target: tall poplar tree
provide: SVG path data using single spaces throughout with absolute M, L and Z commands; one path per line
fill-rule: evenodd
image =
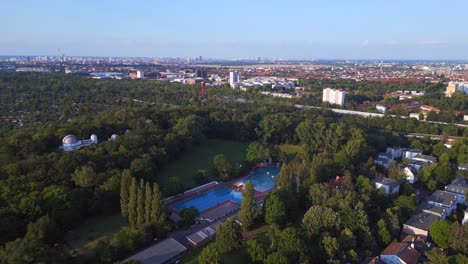
M 151 214 L 152 196 L 153 196 L 152 193 L 151 186 L 149 182 L 146 182 L 145 189 L 145 199 L 144 203 L 145 209 L 145 223 L 147 224 L 151 222 Z
M 256 209 L 253 184 L 249 180 L 245 185 L 245 187 L 243 193 L 242 192 L 243 197 L 239 214 L 240 219 L 242 223 L 243 230 L 247 230 L 253 225 L 255 216 Z
M 137 226 L 140 227 L 145 223 L 144 200 L 145 202 L 145 187 L 144 180 L 140 178 L 140 182 L 138 187 L 137 198 Z
M 137 201 L 138 187 L 136 178 L 132 177 L 130 187 L 129 195 L 128 214 L 128 219 L 131 226 L 136 226 L 137 224 Z
M 123 217 L 127 218 L 128 216 L 129 195 L 130 189 L 131 178 L 130 171 L 128 170 L 124 170 L 122 174 L 121 180 L 120 197 L 120 201 L 121 213 Z
M 160 191 L 157 183 L 153 183 L 153 194 L 151 206 L 151 222 L 154 223 L 158 224 L 162 224 L 165 222 L 166 218 L 166 214 L 164 204 L 163 197 Z

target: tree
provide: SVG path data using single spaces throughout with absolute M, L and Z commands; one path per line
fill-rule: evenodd
M 451 227 L 449 223 L 447 221 L 443 220 L 437 220 L 430 225 L 429 229 L 429 233 L 434 242 L 440 247 L 444 249 L 448 249 L 451 245 Z
M 325 252 L 327 256 L 327 259 L 331 260 L 336 259 L 336 255 L 338 254 L 339 247 L 338 240 L 334 237 L 329 236 L 325 236 L 322 240 L 321 245 Z
M 387 226 L 384 220 L 385 219 L 380 219 L 377 223 L 377 237 L 382 246 L 387 246 L 391 241 L 391 236 L 389 230 L 388 232 Z
M 466 255 L 468 255 L 468 224 L 466 224 L 466 223 L 462 225 L 456 222 L 454 222 L 451 226 L 451 235 L 450 233 L 451 241 L 451 248 L 452 248 L 457 251 Z
M 267 256 L 267 254 L 263 244 L 257 240 L 253 239 L 246 241 L 247 251 L 252 262 L 257 263 L 263 263 Z
M 184 225 L 188 226 L 191 225 L 195 224 L 195 218 L 199 216 L 199 212 L 197 208 L 193 206 L 190 206 L 192 207 L 182 209 L 180 212 L 180 216 L 184 219 Z
M 154 223 L 159 224 L 159 225 L 163 224 L 166 220 L 167 215 L 166 215 L 163 197 L 160 191 L 157 182 L 153 183 L 153 195 L 151 205 L 151 222 Z
M 137 226 L 140 227 L 145 223 L 145 203 L 144 205 L 145 199 L 145 187 L 144 180 L 140 178 L 140 182 L 138 187 L 137 196 Z
M 129 196 L 128 215 L 128 219 L 131 226 L 136 226 L 137 224 L 137 202 L 138 190 L 137 179 L 134 177 L 132 177 L 131 182 Z
M 269 150 L 262 145 L 262 144 L 255 142 L 256 143 L 251 143 L 247 148 L 247 152 L 246 157 L 248 161 L 255 162 L 259 162 L 263 160 L 264 158 L 269 156 Z
M 278 192 L 274 191 L 268 196 L 264 203 L 265 211 L 265 222 L 268 224 L 274 224 L 281 225 L 285 224 L 286 220 L 287 220 L 286 209 L 285 203 L 282 201 L 280 196 Z
M 72 178 L 76 185 L 83 188 L 90 188 L 95 186 L 98 185 L 99 181 L 97 175 L 94 171 L 90 166 L 83 166 L 81 167 L 76 169 L 72 176 Z
M 120 186 L 120 201 L 121 213 L 123 217 L 127 218 L 128 216 L 129 195 L 130 189 L 131 178 L 130 171 L 128 170 L 124 170 L 122 174 Z
M 243 193 L 243 197 L 239 214 L 239 217 L 242 223 L 242 227 L 246 230 L 247 230 L 253 225 L 255 217 L 256 211 L 255 199 L 254 194 L 254 190 L 253 185 L 249 179 L 245 185 L 245 187 Z
M 167 194 L 169 195 L 173 195 L 181 193 L 185 188 L 183 184 L 178 177 L 170 177 L 168 178 L 167 189 Z
M 329 208 L 322 206 L 312 206 L 304 215 L 302 223 L 309 236 L 316 236 L 323 232 L 328 230 L 332 230 L 337 227 L 338 227 L 340 222 L 339 215 Z
M 430 250 L 432 251 L 426 251 L 425 254 L 428 260 L 428 263 L 433 264 L 445 264 L 449 263 L 448 257 L 446 256 L 444 252 L 439 252 L 438 250 L 434 249 Z
M 227 253 L 232 251 L 240 247 L 242 238 L 240 226 L 236 223 L 234 219 L 228 218 L 225 223 L 220 224 L 217 228 L 216 239 L 216 243 L 218 250 L 222 253 Z
M 221 257 L 219 253 L 215 248 L 211 246 L 206 246 L 202 251 L 199 257 L 199 263 L 202 264 L 220 264 L 221 262 Z
M 288 260 L 284 255 L 279 252 L 275 252 L 271 254 L 269 254 L 264 263 L 265 264 L 288 264 Z
M 214 166 L 220 177 L 220 178 L 225 179 L 229 179 L 231 175 L 232 171 L 232 166 L 230 162 L 225 158 L 224 154 L 218 154 L 220 155 L 216 155 L 213 159 Z
M 153 195 L 150 183 L 148 182 L 146 182 L 145 189 L 144 213 L 144 222 L 147 224 L 151 222 L 151 209 L 152 205 Z
M 292 262 L 296 262 L 299 258 L 300 253 L 303 252 L 303 241 L 298 229 L 290 227 L 286 227 L 279 235 L 278 246 L 278 251 L 286 256 Z

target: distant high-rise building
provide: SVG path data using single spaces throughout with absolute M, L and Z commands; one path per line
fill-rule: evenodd
M 468 94 L 468 83 L 464 82 L 449 82 L 449 83 L 446 89 L 445 95 L 446 97 L 450 97 L 456 92 L 462 92 L 466 94 Z
M 236 84 L 240 83 L 240 78 L 241 78 L 240 74 L 236 71 L 232 72 L 230 72 L 230 77 L 229 82 L 231 87 L 234 88 Z
M 197 69 L 196 72 L 196 77 L 199 78 L 205 78 L 203 79 L 207 78 L 207 71 L 204 69 Z
M 323 102 L 328 102 L 331 104 L 339 105 L 342 107 L 344 106 L 345 98 L 345 92 L 341 90 L 338 90 L 329 88 L 325 88 L 324 90 L 323 88 Z
M 144 72 L 140 70 L 139 69 L 136 73 L 136 78 L 144 78 Z

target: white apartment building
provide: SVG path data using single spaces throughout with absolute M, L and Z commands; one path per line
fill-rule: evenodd
M 468 94 L 468 83 L 466 82 L 449 82 L 448 87 L 447 85 L 446 91 L 445 93 L 446 97 L 451 97 L 453 93 L 458 92 L 462 92 L 466 94 Z
M 342 107 L 344 106 L 345 98 L 345 92 L 343 91 L 329 88 L 325 88 L 324 90 L 323 88 L 323 102 L 328 102 L 331 104 L 339 105 Z
M 230 72 L 230 74 L 229 83 L 232 88 L 234 88 L 236 84 L 240 83 L 241 78 L 240 74 L 236 71 L 232 72 Z

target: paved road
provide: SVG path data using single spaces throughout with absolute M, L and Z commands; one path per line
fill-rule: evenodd
M 403 118 L 401 119 L 406 119 L 410 118 L 406 116 L 386 115 L 379 113 L 372 113 L 357 111 L 340 109 L 328 108 L 319 107 L 304 105 L 295 104 L 294 106 L 295 108 L 304 109 L 326 109 L 331 110 L 331 111 L 336 113 L 343 114 L 356 115 L 366 117 L 383 117 L 385 116 Z M 449 125 L 454 125 L 462 127 L 468 127 L 468 125 L 464 124 L 453 123 L 449 123 L 433 121 L 418 120 L 418 121 L 423 122 L 438 124 Z

